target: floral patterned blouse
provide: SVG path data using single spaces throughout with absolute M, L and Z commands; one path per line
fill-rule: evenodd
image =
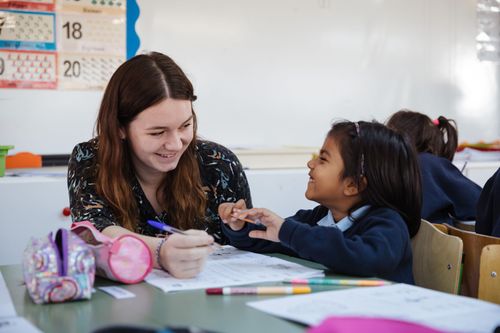
M 238 159 L 230 150 L 214 142 L 198 140 L 197 145 L 197 152 L 203 188 L 208 199 L 205 220 L 201 222 L 198 228 L 203 229 L 213 236 L 218 243 L 227 244 L 228 240 L 223 234 L 221 228 L 221 220 L 218 214 L 218 205 L 224 202 L 234 202 L 240 199 L 244 199 L 248 208 L 252 207 L 251 196 L 246 176 Z M 97 194 L 95 183 L 97 171 L 96 165 L 97 139 L 95 139 L 76 145 L 71 155 L 68 168 L 68 185 L 71 213 L 73 221 L 80 221 L 89 220 L 100 230 L 112 225 L 119 225 L 114 216 L 113 210 L 105 200 Z M 139 208 L 139 216 L 140 220 L 136 231 L 141 234 L 152 236 L 160 236 L 159 231 L 146 224 L 146 220 L 155 220 L 168 221 L 168 212 L 163 212 L 157 215 L 145 195 L 136 177 L 132 176 L 128 181 L 131 186 Z

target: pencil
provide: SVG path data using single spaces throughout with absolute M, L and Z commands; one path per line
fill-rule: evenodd
M 239 220 L 250 223 L 254 223 L 254 221 L 250 219 L 246 218 L 238 218 L 238 220 Z
M 262 224 L 260 220 L 260 219 L 253 220 L 248 218 L 244 218 L 233 216 L 236 217 L 238 220 L 243 221 L 248 223 L 257 224 L 255 225 L 260 225 Z M 247 209 L 239 211 L 239 213 L 243 213 L 248 211 L 251 209 Z

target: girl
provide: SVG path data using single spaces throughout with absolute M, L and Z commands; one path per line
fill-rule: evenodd
M 427 115 L 407 110 L 401 110 L 393 115 L 387 122 L 387 126 L 407 135 L 417 149 L 421 173 L 422 189 L 423 193 L 422 218 L 434 223 L 448 223 L 453 225 L 453 219 L 462 220 L 475 220 L 476 214 L 476 207 L 481 191 L 480 187 L 462 174 L 451 162 L 454 156 L 457 146 L 457 132 L 454 121 L 441 116 L 433 122 Z
M 217 209 L 221 202 L 245 199 L 251 205 L 249 187 L 241 165 L 235 155 L 224 147 L 212 142 L 199 140 L 196 134 L 197 120 L 191 103 L 196 100 L 191 82 L 173 60 L 165 55 L 154 52 L 133 57 L 120 66 L 112 76 L 104 93 L 96 124 L 97 137 L 87 142 L 78 144 L 74 149 L 69 162 L 68 183 L 71 212 L 74 221 L 90 220 L 103 234 L 114 237 L 127 233 L 135 233 L 147 243 L 155 259 L 155 267 L 164 269 L 176 278 L 189 278 L 195 276 L 202 268 L 214 240 L 225 244 Z M 168 237 L 147 224 L 147 220 L 162 221 L 187 231 L 185 235 L 175 234 Z
M 344 122 L 335 123 L 328 133 L 318 157 L 308 162 L 310 180 L 307 186 L 306 197 L 321 204 L 313 210 L 300 210 L 294 216 L 283 219 L 267 209 L 259 208 L 247 210 L 242 199 L 236 203 L 225 203 L 219 206 L 219 213 L 225 224 L 224 231 L 235 247 L 258 252 L 280 252 L 318 262 L 341 274 L 364 276 L 373 276 L 399 282 L 414 283 L 412 271 L 412 256 L 410 238 L 417 233 L 420 223 L 421 194 L 418 164 L 413 147 L 400 135 L 380 124 L 373 122 Z M 242 222 L 243 218 L 257 222 L 253 224 Z

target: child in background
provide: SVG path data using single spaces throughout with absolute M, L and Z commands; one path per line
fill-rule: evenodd
M 417 157 L 410 143 L 401 135 L 378 123 L 342 121 L 334 124 L 328 133 L 319 155 L 308 162 L 310 180 L 307 186 L 306 197 L 321 204 L 312 210 L 300 210 L 293 216 L 284 219 L 267 209 L 257 208 L 246 210 L 244 200 L 233 203 L 224 203 L 219 206 L 219 213 L 226 226 L 222 229 L 235 247 L 256 252 L 279 252 L 318 262 L 338 273 L 359 276 L 373 276 L 394 281 L 414 284 L 410 238 L 417 233 L 420 223 L 421 193 Z M 244 223 L 243 218 L 259 223 Z
M 477 216 L 475 228 L 476 233 L 484 234 L 491 236 L 500 237 L 500 167 L 496 172 L 486 183 L 481 193 L 477 207 Z
M 408 135 L 419 153 L 419 160 L 421 173 L 423 197 L 421 217 L 433 223 L 447 223 L 453 225 L 454 219 L 463 221 L 476 220 L 476 207 L 481 190 L 479 186 L 462 174 L 452 163 L 457 146 L 457 132 L 454 121 L 441 116 L 433 121 L 426 115 L 408 110 L 401 110 L 391 116 L 387 123 L 388 127 Z

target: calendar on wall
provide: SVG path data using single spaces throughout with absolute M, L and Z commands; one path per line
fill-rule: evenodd
M 127 13 L 127 3 L 130 7 L 131 0 L 28 0 L 18 1 L 0 0 L 0 88 L 35 89 L 103 89 L 117 67 L 129 57 L 134 55 L 136 50 L 129 49 L 138 46 L 138 41 L 134 43 L 127 42 L 127 35 L 131 33 L 126 23 L 132 16 Z M 135 22 L 128 22 L 132 27 Z

